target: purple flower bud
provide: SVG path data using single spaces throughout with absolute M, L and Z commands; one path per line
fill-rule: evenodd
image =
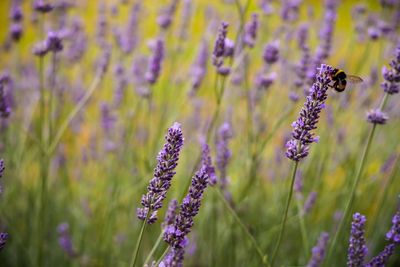
M 46 3 L 42 0 L 36 0 L 33 5 L 35 11 L 42 13 L 47 13 L 53 10 L 54 6 L 52 4 L 48 3 Z
M 322 232 L 318 240 L 318 242 L 316 246 L 312 248 L 312 255 L 310 260 L 308 264 L 307 263 L 307 267 L 320 267 L 324 259 L 329 238 L 329 234 L 325 232 Z
M 54 53 L 62 51 L 63 47 L 62 40 L 59 32 L 50 31 L 49 33 L 48 31 L 47 41 L 46 39 L 48 50 L 54 52 Z
M 367 121 L 373 124 L 385 124 L 388 119 L 388 118 L 387 114 L 378 109 L 373 109 L 368 112 L 367 113 Z
M 299 7 L 301 3 L 301 1 L 299 0 L 284 0 L 282 4 L 281 17 L 283 21 L 293 22 L 294 21 L 298 19 L 299 13 Z
M 161 67 L 164 56 L 164 43 L 162 39 L 156 39 L 154 43 L 153 53 L 149 60 L 148 69 L 145 75 L 146 79 L 149 84 L 155 84 L 159 76 L 161 71 Z
M 202 145 L 202 159 L 201 164 L 206 167 L 206 170 L 209 177 L 209 182 L 211 186 L 215 185 L 217 183 L 217 179 L 214 166 L 213 166 L 211 157 L 210 153 L 210 149 L 207 143 L 204 142 Z
M 322 64 L 316 77 L 316 81 L 312 86 L 309 94 L 297 120 L 292 125 L 293 127 L 292 138 L 286 145 L 287 148 L 286 155 L 290 160 L 299 161 L 308 155 L 309 148 L 309 144 L 317 141 L 317 139 L 311 131 L 317 128 L 317 124 L 320 116 L 320 113 L 325 106 L 325 102 L 327 98 L 327 93 L 331 79 L 330 79 L 333 68 L 330 66 Z
M 154 218 L 148 222 L 149 224 L 153 223 L 157 219 L 156 214 L 157 210 L 162 207 L 162 203 L 166 196 L 168 189 L 170 188 L 172 179 L 175 174 L 174 170 L 177 165 L 181 148 L 182 148 L 184 139 L 182 133 L 181 128 L 179 123 L 175 123 L 168 129 L 168 133 L 165 137 L 166 142 L 163 148 L 159 153 L 157 157 L 158 162 L 154 171 L 154 175 L 149 184 L 147 194 L 142 196 L 141 204 L 145 208 L 139 208 L 137 211 L 139 220 L 145 220 L 147 212 L 149 214 L 150 218 Z
M 356 212 L 353 216 L 353 221 L 351 225 L 350 239 L 349 242 L 347 262 L 347 266 L 352 267 L 357 267 L 362 266 L 365 257 L 368 251 L 367 247 L 366 247 L 364 234 L 365 230 L 366 217 Z
M 6 233 L 2 232 L 1 234 L 0 232 L 0 252 L 3 249 L 6 244 L 7 241 L 9 236 L 8 233 Z
M 221 66 L 217 68 L 217 73 L 223 76 L 225 76 L 229 75 L 231 70 L 230 67 L 222 66 Z
M 278 61 L 279 57 L 279 53 L 278 42 L 272 42 L 268 44 L 267 44 L 264 49 L 263 58 L 266 64 L 272 64 Z
M 226 42 L 225 41 L 227 34 L 228 23 L 222 22 L 219 31 L 217 38 L 215 42 L 214 48 L 212 61 L 214 66 L 218 67 L 222 66 L 223 62 L 223 58 L 225 51 L 225 46 Z
M 190 233 L 194 223 L 194 218 L 198 213 L 201 205 L 201 201 L 203 196 L 204 191 L 209 183 L 208 178 L 206 167 L 202 166 L 196 173 L 192 179 L 192 183 L 186 196 L 183 200 L 180 206 L 180 211 L 176 218 L 175 223 L 173 226 L 168 227 L 164 233 L 164 240 L 173 248 L 184 248 L 187 244 L 187 235 Z
M 257 13 L 253 13 L 251 19 L 245 26 L 244 38 L 243 40 L 244 44 L 251 48 L 253 48 L 254 47 L 257 35 L 258 24 L 258 17 Z
M 392 244 L 387 245 L 382 252 L 381 252 L 368 263 L 362 266 L 365 267 L 382 267 L 386 266 L 386 264 L 390 257 L 394 252 L 394 251 L 396 245 L 392 243 Z
M 265 90 L 269 89 L 269 87 L 273 84 L 277 77 L 277 73 L 273 72 L 268 75 L 266 75 L 259 73 L 256 77 L 255 84 L 257 87 L 257 88 Z
M 400 245 L 400 211 L 398 211 L 394 216 L 392 220 L 392 225 L 391 229 L 387 232 L 386 237 L 386 239 L 398 245 L 399 243 Z
M 314 192 L 311 192 L 305 202 L 304 207 L 304 213 L 306 214 L 310 212 L 314 205 L 316 201 L 317 196 L 317 192 L 313 191 Z
M 18 4 L 14 3 L 11 8 L 10 15 L 10 19 L 14 22 L 21 22 L 23 18 L 22 8 Z
M 59 235 L 58 240 L 60 246 L 69 257 L 73 257 L 78 253 L 76 253 L 74 248 L 73 247 L 71 236 L 69 230 L 69 224 L 67 223 L 62 223 L 57 227 L 57 231 Z
M 19 23 L 13 23 L 10 27 L 10 35 L 13 41 L 18 42 L 20 39 L 22 35 L 23 29 L 22 30 L 22 25 Z

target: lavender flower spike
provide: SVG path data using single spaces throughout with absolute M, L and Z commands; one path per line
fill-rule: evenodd
M 329 234 L 325 232 L 322 232 L 320 236 L 318 242 L 316 246 L 312 248 L 312 256 L 308 264 L 307 263 L 307 267 L 316 267 L 320 266 L 324 259 L 329 238 Z
M 356 212 L 353 216 L 353 221 L 351 226 L 351 230 L 349 243 L 348 254 L 347 267 L 357 267 L 362 266 L 365 257 L 368 251 L 367 246 L 366 248 L 365 240 L 364 236 L 365 228 L 366 217 Z
M 149 84 L 155 84 L 160 74 L 161 69 L 161 65 L 164 57 L 164 43 L 162 39 L 156 39 L 154 45 L 153 50 L 153 54 L 150 59 L 149 62 L 148 69 L 145 75 L 146 79 Z
M 6 243 L 8 238 L 8 234 L 6 233 L 0 233 L 0 251 L 3 249 Z
M 388 117 L 385 113 L 378 109 L 374 109 L 367 112 L 367 121 L 373 124 L 385 124 L 388 119 Z
M 206 167 L 207 173 L 209 177 L 209 182 L 211 186 L 215 185 L 217 183 L 217 179 L 214 166 L 213 167 L 212 160 L 210 154 L 210 149 L 208 144 L 204 142 L 202 145 L 202 165 L 204 165 Z
M 158 162 L 154 171 L 154 175 L 149 184 L 147 194 L 142 196 L 141 204 L 143 205 L 143 208 L 137 208 L 137 217 L 142 220 L 146 220 L 146 216 L 148 213 L 147 223 L 152 224 L 157 220 L 157 210 L 162 207 L 162 202 L 166 197 L 167 192 L 171 185 L 171 181 L 176 172 L 173 170 L 176 168 L 182 146 L 184 141 L 181 129 L 180 124 L 175 122 L 168 130 L 168 132 L 165 138 L 166 142 L 163 148 L 159 153 L 157 157 Z
M 316 77 L 316 81 L 312 86 L 309 94 L 297 120 L 291 125 L 293 126 L 292 139 L 286 143 L 286 148 L 287 146 L 286 156 L 293 161 L 299 161 L 307 156 L 309 152 L 309 144 L 319 141 L 318 139 L 311 131 L 317 128 L 317 124 L 320 116 L 320 113 L 325 106 L 325 102 L 327 98 L 327 93 L 331 79 L 330 77 L 333 70 L 334 69 L 330 66 L 322 64 Z
M 250 48 L 252 48 L 254 47 L 257 35 L 257 31 L 259 22 L 258 21 L 258 17 L 257 13 L 253 13 L 250 21 L 246 24 L 245 28 L 244 39 L 244 44 Z
M 389 258 L 393 253 L 396 245 L 392 243 L 392 244 L 387 245 L 381 253 L 380 253 L 375 257 L 368 263 L 363 266 L 365 267 L 382 267 L 386 266 L 386 264 Z
M 162 227 L 164 230 L 169 226 L 174 224 L 176 216 L 176 212 L 178 205 L 178 201 L 175 199 L 174 199 L 170 201 L 167 211 L 165 215 L 164 222 L 162 223 Z
M 381 85 L 381 86 L 386 93 L 390 94 L 394 94 L 399 93 L 400 89 L 400 44 L 396 47 L 395 57 L 390 63 L 390 65 L 392 69 L 389 70 L 385 67 L 383 68 L 382 73 L 384 80 L 384 81 Z
M 180 206 L 180 211 L 175 220 L 174 225 L 168 227 L 164 234 L 164 239 L 173 249 L 177 249 L 184 248 L 187 243 L 187 236 L 190 232 L 194 223 L 194 217 L 198 214 L 201 204 L 202 197 L 205 189 L 209 183 L 208 178 L 207 169 L 204 165 L 197 172 L 192 179 L 192 183 L 186 196 L 183 200 Z
M 392 220 L 392 226 L 388 233 L 386 235 L 386 239 L 398 245 L 400 244 L 400 211 L 398 211 L 394 216 Z
M 213 65 L 217 67 L 218 68 L 222 66 L 223 64 L 223 58 L 225 51 L 225 41 L 227 34 L 228 23 L 224 22 L 222 22 L 219 31 L 214 47 L 212 61 Z

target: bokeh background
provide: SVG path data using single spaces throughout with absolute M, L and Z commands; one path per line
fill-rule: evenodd
M 47 1 L 57 8 L 44 16 L 33 10 L 33 1 L 0 1 L 0 71 L 11 76 L 12 86 L 6 87 L 6 95 L 13 95 L 10 116 L 1 119 L 0 150 L 6 169 L 1 180 L 2 193 L 0 199 L 0 230 L 8 232 L 9 238 L 0 255 L 0 266 L 127 266 L 138 237 L 141 220 L 136 219 L 136 210 L 152 176 L 157 154 L 162 147 L 167 129 L 175 122 L 181 123 L 185 143 L 167 200 L 181 197 L 185 194 L 200 154 L 200 144 L 207 134 L 207 127 L 216 109 L 215 82 L 216 72 L 211 63 L 211 54 L 221 20 L 229 23 L 228 38 L 237 41 L 238 31 L 254 12 L 259 15 L 259 30 L 254 48 L 246 50 L 246 67 L 237 54 L 225 61 L 234 63 L 231 73 L 225 80 L 225 89 L 215 126 L 211 131 L 209 141 L 214 162 L 217 154 L 218 127 L 226 121 L 233 132 L 228 144 L 231 155 L 227 168 L 228 184 L 226 189 L 227 200 L 249 233 L 245 232 L 226 205 L 212 188 L 207 189 L 186 250 L 185 266 L 262 266 L 250 234 L 265 254 L 270 256 L 275 245 L 285 201 L 289 188 L 290 161 L 285 156 L 285 143 L 290 138 L 291 126 L 305 100 L 302 87 L 296 87 L 296 70 L 302 55 L 298 45 L 298 31 L 301 25 L 307 25 L 309 32 L 308 42 L 312 59 L 321 41 L 319 36 L 326 8 L 324 1 L 227 1 L 180 0 L 169 29 L 162 30 L 156 20 L 171 1 L 83 1 Z M 302 187 L 295 194 L 289 213 L 289 218 L 281 249 L 277 259 L 279 266 L 306 266 L 321 232 L 326 231 L 333 237 L 346 203 L 371 125 L 365 119 L 366 111 L 378 107 L 383 95 L 381 70 L 392 59 L 399 40 L 400 6 L 396 1 L 342 1 L 338 2 L 331 49 L 325 63 L 363 78 L 363 84 L 351 85 L 342 93 L 331 92 L 316 131 L 320 142 L 311 145 L 310 154 L 300 165 L 297 180 L 302 182 Z M 391 225 L 391 219 L 399 206 L 400 175 L 399 164 L 400 105 L 398 94 L 389 98 L 385 111 L 389 117 L 387 124 L 377 128 L 351 211 L 367 215 L 366 238 L 369 249 L 368 259 L 380 252 L 386 244 L 385 235 Z M 55 72 L 51 55 L 43 57 L 44 88 L 46 97 L 52 94 L 52 141 L 85 94 L 95 84 L 95 89 L 88 100 L 70 121 L 45 162 L 42 156 L 40 102 L 38 57 L 32 54 L 33 45 L 45 39 L 47 31 L 62 31 L 64 49 L 57 54 Z M 151 41 L 160 36 L 165 42 L 165 53 L 158 82 L 145 88 L 138 82 L 137 71 L 146 72 L 148 58 L 152 54 Z M 255 78 L 260 71 L 277 75 L 272 85 L 259 94 L 249 123 L 247 93 L 255 89 Z M 192 94 L 193 68 L 203 40 L 207 44 L 209 57 L 205 77 L 197 91 Z M 139 257 L 142 264 L 160 235 L 165 206 L 156 224 L 147 227 Z M 21 2 L 23 12 L 22 37 L 18 42 L 10 40 L 10 12 L 13 4 Z M 328 266 L 344 266 L 346 261 L 350 220 L 345 226 Z M 106 72 L 99 79 L 97 71 L 105 49 L 98 37 L 99 23 L 103 18 L 105 26 L 105 38 L 111 58 Z M 266 67 L 262 56 L 265 45 L 272 42 L 279 45 L 279 61 Z M 134 49 L 125 53 L 118 42 L 119 34 L 134 41 Z M 293 17 L 284 19 L 281 10 L 290 2 L 297 4 Z M 60 224 L 68 227 L 67 236 L 71 246 L 66 248 L 58 228 Z M 387 266 L 400 266 L 400 256 L 398 247 Z M 76 42 L 85 43 L 78 59 L 71 56 Z M 167 246 L 162 240 L 151 258 L 157 260 Z M 136 19 L 134 35 L 129 36 L 126 30 L 133 15 Z M 43 165 L 49 172 L 43 201 Z M 313 205 L 304 213 L 304 208 L 311 194 L 315 197 Z M 152 92 L 151 103 L 143 90 Z M 390 33 L 382 30 L 387 24 L 392 27 Z M 253 139 L 248 139 L 249 127 L 253 130 Z M 296 102 L 290 96 L 294 91 L 299 98 Z M 366 10 L 357 13 L 360 5 Z M 131 11 L 136 4 L 138 12 Z

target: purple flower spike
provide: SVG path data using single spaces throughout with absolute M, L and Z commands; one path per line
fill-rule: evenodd
M 384 80 L 384 81 L 381 85 L 381 86 L 386 93 L 391 94 L 395 94 L 399 93 L 400 89 L 400 44 L 396 47 L 395 57 L 390 63 L 390 65 L 392 69 L 390 70 L 385 67 L 383 68 L 382 73 Z
M 47 42 L 47 47 L 49 51 L 58 52 L 62 51 L 63 49 L 62 39 L 61 38 L 60 33 L 52 31 L 51 30 L 48 34 L 46 42 Z
M 200 86 L 206 74 L 207 70 L 207 63 L 209 55 L 208 45 L 206 41 L 203 40 L 200 46 L 200 48 L 197 56 L 196 61 L 192 69 L 192 87 L 190 91 L 191 96 L 192 94 L 193 96 Z
M 259 22 L 258 21 L 258 17 L 257 13 L 253 13 L 250 21 L 246 24 L 245 28 L 244 39 L 244 44 L 248 46 L 249 48 L 253 48 L 255 44 L 257 35 L 257 31 Z
M 147 194 L 142 196 L 141 204 L 145 207 L 137 209 L 137 215 L 139 219 L 144 220 L 149 212 L 148 224 L 154 223 L 157 219 L 157 210 L 162 207 L 162 202 L 166 197 L 167 192 L 171 185 L 171 181 L 176 172 L 173 170 L 176 168 L 178 161 L 180 152 L 184 141 L 180 123 L 175 123 L 168 129 L 168 133 L 165 137 L 166 142 L 163 148 L 159 153 L 157 157 L 158 162 L 154 171 L 154 175 L 149 184 Z
M 216 162 L 220 175 L 219 177 L 219 181 L 221 189 L 225 189 L 228 183 L 227 174 L 227 166 L 231 157 L 231 152 L 228 146 L 228 142 L 232 137 L 233 136 L 231 127 L 229 123 L 226 122 L 222 124 L 218 130 L 218 138 L 216 144 L 217 149 Z
M 215 185 L 217 183 L 217 179 L 214 166 L 213 166 L 211 157 L 210 153 L 210 149 L 208 144 L 207 143 L 203 143 L 202 146 L 202 165 L 204 165 L 206 167 L 207 173 L 209 177 L 209 182 L 211 186 Z
M 286 148 L 287 146 L 286 156 L 293 161 L 299 161 L 307 156 L 309 152 L 309 144 L 318 141 L 318 138 L 311 131 L 317 128 L 317 124 L 322 110 L 325 106 L 325 102 L 327 98 L 327 93 L 331 79 L 330 79 L 333 68 L 330 66 L 322 64 L 316 77 L 316 81 L 312 86 L 309 94 L 297 120 L 291 125 L 293 126 L 292 139 L 286 143 Z
M 388 244 L 384 249 L 384 250 L 375 257 L 368 263 L 363 266 L 366 267 L 382 267 L 386 266 L 387 261 L 388 261 L 390 256 L 394 253 L 394 250 L 396 245 L 394 244 Z
M 214 66 L 218 67 L 217 68 L 222 66 L 223 64 L 223 58 L 225 51 L 225 44 L 226 44 L 225 40 L 227 35 L 228 23 L 222 21 L 217 38 L 215 42 L 212 60 Z
M 147 72 L 145 74 L 147 82 L 150 84 L 155 84 L 159 76 L 161 71 L 161 67 L 164 56 L 164 43 L 162 39 L 156 39 L 154 45 L 153 50 L 153 54 L 150 58 Z
M 400 245 L 400 211 L 398 211 L 394 216 L 392 220 L 392 227 L 386 235 L 387 240 L 393 242 L 398 245 L 399 243 Z
M 11 108 L 7 100 L 7 97 L 6 97 L 4 85 L 9 82 L 9 76 L 6 76 L 4 75 L 0 77 L 0 115 L 2 118 L 6 118 L 10 115 L 11 111 Z
M 187 236 L 190 232 L 194 223 L 194 217 L 198 214 L 201 204 L 202 197 L 205 189 L 209 183 L 208 179 L 207 168 L 203 165 L 198 172 L 194 175 L 189 191 L 185 198 L 184 198 L 180 207 L 180 211 L 176 218 L 174 225 L 167 228 L 164 234 L 164 239 L 171 247 L 175 249 L 184 248 L 187 243 Z
M 42 0 L 36 0 L 33 5 L 35 11 L 42 13 L 47 13 L 53 10 L 54 6 L 52 4 L 48 3 L 46 3 Z
M 329 234 L 325 232 L 322 232 L 320 236 L 318 242 L 316 246 L 312 248 L 312 255 L 310 260 L 308 264 L 307 263 L 307 267 L 320 267 L 324 259 L 326 253 L 326 249 L 328 242 L 329 238 Z
M 367 121 L 373 124 L 385 124 L 388 119 L 388 118 L 387 114 L 378 109 L 372 109 L 374 110 L 370 110 L 367 114 Z
M 171 225 L 173 225 L 175 221 L 177 208 L 178 208 L 178 201 L 175 199 L 174 199 L 170 201 L 167 211 L 165 215 L 164 222 L 162 223 L 162 227 L 164 230 Z
M 279 57 L 279 46 L 277 42 L 272 42 L 268 44 L 267 44 L 264 49 L 263 58 L 266 64 L 272 64 L 278 61 Z
M 57 229 L 59 236 L 58 241 L 60 246 L 69 257 L 74 257 L 76 254 L 76 252 L 74 248 L 73 247 L 72 241 L 69 229 L 69 224 L 67 223 L 61 223 L 57 228 Z
M 0 233 L 0 252 L 3 249 L 6 244 L 6 243 L 8 239 L 8 233 Z
M 365 230 L 366 217 L 357 212 L 353 216 L 353 221 L 351 225 L 351 230 L 348 250 L 348 254 L 347 267 L 357 267 L 362 266 L 365 257 L 368 251 L 367 247 L 366 247 L 364 234 Z
M 304 207 L 304 213 L 306 214 L 310 212 L 314 205 L 316 201 L 317 196 L 317 192 L 313 191 L 314 192 L 311 192 L 305 202 Z

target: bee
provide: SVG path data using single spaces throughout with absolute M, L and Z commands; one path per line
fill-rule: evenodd
M 342 92 L 346 89 L 347 81 L 349 81 L 351 83 L 359 83 L 363 82 L 362 78 L 359 77 L 354 75 L 347 75 L 343 70 L 335 68 L 332 72 L 331 77 L 333 83 L 331 86 L 334 90 L 338 92 Z

